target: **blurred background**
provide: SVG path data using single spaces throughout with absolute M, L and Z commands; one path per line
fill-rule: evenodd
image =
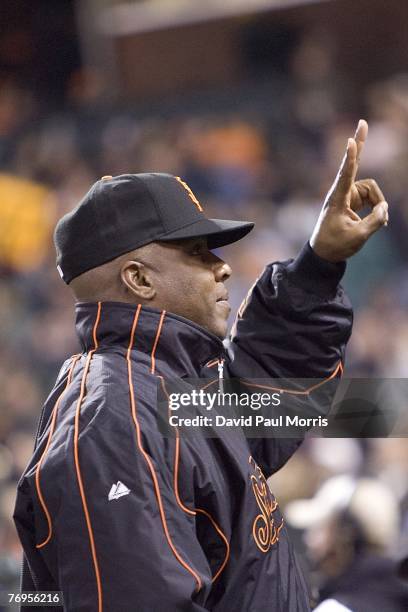
M 15 586 L 22 554 L 11 518 L 17 481 L 32 451 L 34 433 L 42 404 L 64 359 L 78 350 L 73 325 L 73 301 L 68 288 L 61 281 L 55 268 L 52 233 L 56 219 L 73 207 L 98 177 L 128 172 L 161 171 L 177 174 L 190 184 L 210 216 L 255 220 L 258 228 L 244 242 L 221 251 L 233 267 L 230 292 L 235 310 L 266 262 L 294 257 L 309 237 L 323 199 L 335 175 L 347 141 L 361 116 L 369 120 L 369 136 L 360 165 L 360 177 L 375 177 L 390 203 L 390 221 L 349 264 L 344 283 L 355 307 L 354 332 L 347 351 L 347 376 L 407 378 L 408 364 L 408 171 L 408 4 L 395 0 L 281 0 L 146 0 L 123 2 L 119 0 L 4 0 L 0 8 L 0 498 L 0 589 Z M 292 526 L 301 561 L 310 579 L 315 603 L 341 591 L 352 610 L 406 610 L 402 582 L 396 583 L 397 562 L 408 555 L 408 448 L 407 439 L 309 439 L 284 469 L 272 478 L 272 487 Z M 385 585 L 375 601 L 386 603 L 363 608 L 356 598 Z M 316 498 L 299 509 L 299 499 Z M 408 569 L 403 563 L 398 570 L 407 577 Z

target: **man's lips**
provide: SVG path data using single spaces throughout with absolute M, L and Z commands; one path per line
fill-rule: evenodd
M 229 294 L 226 292 L 219 297 L 218 297 L 216 301 L 218 302 L 223 301 L 228 302 L 229 298 Z
M 225 307 L 231 310 L 231 307 L 228 301 L 229 297 L 228 293 L 226 292 L 225 291 L 218 299 L 217 297 L 216 303 Z

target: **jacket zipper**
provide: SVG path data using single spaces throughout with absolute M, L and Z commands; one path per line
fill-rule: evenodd
M 219 390 L 223 395 L 224 391 L 224 359 L 222 358 L 218 360 L 218 372 L 219 386 Z

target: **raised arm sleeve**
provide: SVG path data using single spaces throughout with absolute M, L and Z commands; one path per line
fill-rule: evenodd
M 350 303 L 343 289 L 339 283 L 345 271 L 345 263 L 330 263 L 317 256 L 307 243 L 296 259 L 281 263 L 270 263 L 250 290 L 239 311 L 228 344 L 230 376 L 243 379 L 292 378 L 326 379 L 334 374 L 344 359 L 345 347 L 351 333 L 352 321 L 352 311 Z M 283 439 L 251 439 L 250 443 L 253 455 L 269 475 L 280 468 L 297 448 L 301 440 Z

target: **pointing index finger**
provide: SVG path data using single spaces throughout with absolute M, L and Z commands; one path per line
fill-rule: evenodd
M 343 207 L 347 206 L 347 197 L 351 189 L 357 169 L 356 155 L 357 151 L 356 143 L 353 138 L 349 138 L 348 141 L 346 152 L 332 188 L 329 193 L 329 201 L 331 205 L 339 206 Z
M 368 125 L 366 121 L 361 118 L 358 123 L 354 138 L 349 138 L 346 152 L 334 183 L 328 195 L 328 204 L 343 207 L 347 207 L 347 198 L 355 179 L 357 173 L 359 157 L 366 139 L 368 131 Z
M 368 131 L 368 124 L 364 119 L 360 119 L 358 123 L 354 138 L 356 142 L 357 146 L 357 163 L 359 162 L 360 156 L 365 142 L 367 137 Z

